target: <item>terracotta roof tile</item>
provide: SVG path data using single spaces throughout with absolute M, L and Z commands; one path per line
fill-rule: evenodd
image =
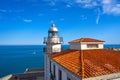
M 72 72 L 80 76 L 87 78 L 87 77 L 91 77 L 103 75 L 107 74 L 112 73 L 120 72 L 120 52 L 111 50 L 103 49 L 98 49 L 100 50 L 96 49 L 98 50 L 81 50 L 83 51 L 79 50 L 66 50 L 59 53 L 55 54 L 52 55 L 52 59 L 58 63 Z M 83 58 L 83 62 L 82 64 L 82 60 Z
M 70 43 L 83 42 L 106 42 L 104 41 L 95 39 L 89 38 L 79 38 L 81 39 L 77 39 L 69 42 Z

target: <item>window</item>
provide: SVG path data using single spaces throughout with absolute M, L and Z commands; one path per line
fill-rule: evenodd
M 67 80 L 71 80 L 68 76 L 67 79 Z
M 54 64 L 53 67 L 53 75 L 55 79 L 55 69 L 56 69 Z
M 51 72 L 51 60 L 50 62 L 50 74 Z
M 50 70 L 51 72 L 50 71 L 51 77 L 50 75 L 51 79 L 49 80 L 55 80 L 55 65 L 53 65 L 53 71 L 52 69 Z M 52 68 L 52 67 L 51 66 L 51 68 Z
M 62 80 L 62 71 L 60 69 L 58 72 L 58 80 Z
M 87 44 L 87 48 L 98 48 L 98 44 Z

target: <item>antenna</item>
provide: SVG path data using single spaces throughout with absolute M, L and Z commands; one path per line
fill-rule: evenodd
M 51 20 L 52 27 L 55 27 L 56 26 L 53 20 Z

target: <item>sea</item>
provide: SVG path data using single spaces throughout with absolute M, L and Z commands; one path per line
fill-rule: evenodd
M 44 54 L 43 47 L 44 49 L 45 45 L 1 45 L 0 48 L 0 78 L 10 74 L 23 73 L 24 73 L 27 68 L 44 68 Z M 120 44 L 107 44 L 103 46 L 105 47 L 103 48 L 120 48 Z M 62 47 L 64 50 L 69 49 L 69 45 L 62 45 Z

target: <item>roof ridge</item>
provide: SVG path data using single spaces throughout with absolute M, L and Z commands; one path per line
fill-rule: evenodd
M 81 43 L 84 39 L 85 38 L 81 38 L 81 42 L 80 40 Z
M 83 50 L 80 50 L 80 56 L 81 68 L 80 67 L 81 71 L 81 75 L 83 79 L 84 77 L 84 61 Z
M 73 40 L 68 43 L 70 43 L 83 42 L 104 42 L 106 41 L 96 39 L 90 38 L 81 38 L 79 39 Z

